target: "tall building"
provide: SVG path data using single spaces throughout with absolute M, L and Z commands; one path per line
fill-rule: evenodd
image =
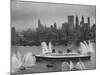
M 55 21 L 54 26 L 55 30 L 56 29 L 56 25 L 57 26 Z
M 38 23 L 38 27 L 41 27 L 41 23 L 39 18 Z
M 84 24 L 84 17 L 82 16 L 80 24 L 82 27 Z
M 82 22 L 84 25 L 84 17 L 82 15 Z
M 13 44 L 17 44 L 17 43 L 19 39 L 18 38 L 18 33 L 17 35 L 15 27 L 12 27 L 11 30 L 11 43 Z
M 42 25 L 40 21 L 40 18 L 38 21 L 38 26 L 37 30 L 41 32 L 41 33 L 45 30 L 45 26 Z
M 54 28 L 52 24 L 51 26 L 51 30 L 55 29 Z
M 78 28 L 79 22 L 78 16 L 76 16 L 76 30 Z
M 68 31 L 68 23 L 66 22 L 62 24 L 62 29 L 64 33 L 67 29 Z
M 72 29 L 73 31 L 74 25 L 74 16 L 68 16 L 68 23 L 71 31 Z
M 90 17 L 88 17 L 88 24 L 90 27 Z

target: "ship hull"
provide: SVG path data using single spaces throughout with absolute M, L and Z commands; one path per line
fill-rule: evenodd
M 78 61 L 83 60 L 81 61 L 90 60 L 91 56 L 89 55 L 83 55 L 71 56 L 45 56 L 39 55 L 35 55 L 36 59 L 36 61 Z

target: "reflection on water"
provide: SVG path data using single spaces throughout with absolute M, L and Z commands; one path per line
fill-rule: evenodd
M 44 62 L 40 61 L 42 62 L 36 62 L 36 65 L 30 67 L 25 69 L 26 70 L 18 71 L 18 73 L 29 73 L 44 72 L 50 72 L 54 71 L 52 72 L 59 71 L 65 71 L 66 69 L 66 71 L 71 69 L 72 67 L 73 69 L 73 63 L 75 62 L 70 62 L 70 64 L 66 62 L 63 62 L 61 66 L 59 62 L 56 62 L 56 64 L 52 63 L 50 64 L 54 64 L 54 66 L 48 67 L 47 64 L 49 62 Z M 20 52 L 22 56 L 28 52 L 32 52 L 34 54 L 40 54 L 42 52 L 41 47 L 42 46 L 12 46 L 11 51 L 12 49 L 12 55 L 13 53 L 17 54 L 18 50 Z M 89 69 L 95 69 L 95 59 L 96 61 L 95 56 L 95 51 L 92 55 L 91 60 L 89 61 L 84 61 L 80 62 L 75 65 L 74 66 L 78 68 Z M 54 49 L 58 52 L 62 50 L 64 51 L 62 52 L 66 52 L 66 46 L 55 46 L 57 47 L 52 47 L 52 49 Z M 77 48 L 72 48 L 75 50 L 77 50 Z M 94 45 L 94 51 L 95 49 L 95 43 Z M 65 67 L 66 64 L 67 67 Z

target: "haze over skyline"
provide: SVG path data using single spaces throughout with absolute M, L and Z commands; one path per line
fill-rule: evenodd
M 11 15 L 12 21 L 12 26 L 13 26 L 18 30 L 25 30 L 29 28 L 36 28 L 38 24 L 38 19 L 40 19 L 41 23 L 42 24 L 48 26 L 46 27 L 50 27 L 52 24 L 53 26 L 55 21 L 56 23 L 58 28 L 61 27 L 64 22 L 67 22 L 67 16 L 74 15 L 72 16 L 77 16 L 79 17 L 79 21 L 81 21 L 81 16 L 84 16 L 85 20 L 85 24 L 87 22 L 87 18 L 89 15 L 90 19 L 90 25 L 93 25 L 95 22 L 96 17 L 96 13 L 95 12 L 96 8 L 95 6 L 85 5 L 86 6 L 82 5 L 78 5 L 62 4 L 46 3 L 33 2 L 17 1 L 12 1 L 12 7 L 11 5 L 12 9 Z

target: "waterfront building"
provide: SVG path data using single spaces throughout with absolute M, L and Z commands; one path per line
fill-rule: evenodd
M 90 17 L 88 17 L 88 24 L 90 28 Z

